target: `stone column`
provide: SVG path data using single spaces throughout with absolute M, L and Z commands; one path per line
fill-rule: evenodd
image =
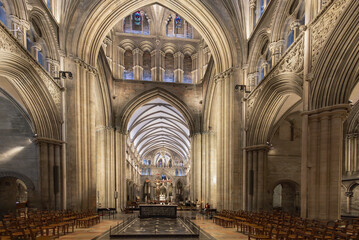
M 249 89 L 247 90 L 252 91 L 257 85 L 258 78 L 258 74 L 257 72 L 253 72 L 255 73 L 248 74 L 247 79 L 248 85 L 246 86 L 249 86 Z
M 69 108 L 68 113 L 71 118 L 68 118 L 67 132 L 69 147 L 68 146 L 67 168 L 68 190 L 67 200 L 69 208 L 76 209 L 96 209 L 96 147 L 95 110 L 94 92 L 98 74 L 96 69 L 80 59 L 77 59 L 68 61 L 69 68 L 73 67 L 74 80 L 68 84 L 68 102 L 73 102 Z
M 261 65 L 261 70 L 263 67 L 264 71 L 264 78 L 266 76 L 268 72 L 269 65 L 265 60 Z
M 126 50 L 124 48 L 120 47 L 118 47 L 118 78 L 120 79 L 124 79 L 124 72 L 125 68 L 124 63 L 124 54 Z
M 233 128 L 233 118 L 234 100 L 233 96 L 234 86 L 234 82 L 233 77 L 234 69 L 231 68 L 224 72 L 215 76 L 216 90 L 219 95 L 219 112 L 217 113 L 219 117 L 217 144 L 217 193 L 218 209 L 232 209 L 234 202 L 232 201 L 234 197 L 233 182 L 234 171 L 233 166 L 233 135 L 234 137 Z
M 27 39 L 26 32 L 30 29 L 30 25 L 28 21 L 21 19 L 20 20 L 17 16 L 11 15 L 10 14 L 9 18 L 11 22 L 11 29 L 14 36 L 24 47 L 26 50 L 27 46 Z
M 50 178 L 49 173 L 48 152 L 48 143 L 44 142 L 39 142 L 40 162 L 40 183 L 41 197 L 42 209 L 46 209 L 48 210 L 50 209 L 50 205 L 49 178 Z
M 61 197 L 63 193 L 61 192 L 62 187 L 61 187 L 63 183 L 62 184 L 61 171 L 61 145 L 55 145 L 54 168 L 54 184 L 55 204 L 55 209 L 58 210 L 62 209 L 62 201 Z
M 191 71 L 192 79 L 192 83 L 194 83 L 195 84 L 199 82 L 198 73 L 199 69 L 198 64 L 198 53 L 194 53 L 196 54 L 191 55 L 192 63 L 192 73 Z
M 250 12 L 249 10 L 250 17 L 249 15 L 250 19 L 250 32 L 252 32 L 254 30 L 256 23 L 255 8 L 256 10 L 256 0 L 250 0 Z M 258 13 L 257 14 L 258 16 Z
M 116 189 L 119 193 L 119 195 L 117 199 L 116 198 L 117 204 L 116 204 L 118 211 L 122 208 L 126 207 L 127 202 L 126 173 L 126 161 L 126 148 L 127 140 L 126 142 L 127 137 L 126 134 L 118 131 L 115 132 L 116 140 L 116 160 L 115 158 L 116 173 L 115 178 L 117 179 L 116 184 Z
M 38 52 L 42 51 L 41 50 L 41 45 L 39 43 L 35 42 L 32 47 L 31 52 L 31 53 L 36 60 L 36 61 L 40 60 L 38 58 Z
M 351 208 L 350 207 L 351 203 L 351 199 L 353 196 L 353 192 L 351 191 L 347 191 L 349 192 L 345 192 L 345 196 L 347 201 L 346 200 L 347 204 L 347 208 L 346 209 L 347 213 L 350 213 Z
M 152 81 L 156 81 L 158 80 L 157 67 L 157 63 L 156 59 L 157 53 L 156 55 L 157 50 L 153 50 L 151 53 L 151 71 Z
M 306 183 L 305 181 L 307 192 L 307 217 L 317 219 L 328 219 L 332 220 L 340 218 L 340 199 L 341 189 L 343 150 L 343 124 L 350 106 L 342 104 L 311 111 L 304 114 L 308 116 L 308 133 L 305 144 L 307 149 L 306 156 L 307 160 L 305 163 L 307 168 L 301 167 L 305 171 L 302 175 L 309 177 Z
M 162 82 L 164 81 L 165 69 L 165 54 L 164 52 L 160 50 L 160 51 L 156 52 L 158 53 L 159 64 L 157 65 L 159 69 L 157 70 L 159 70 L 158 77 L 158 81 Z
M 133 60 L 134 65 L 133 69 L 134 75 L 134 80 L 142 80 L 143 78 L 143 52 L 141 49 L 137 48 L 133 50 Z
M 269 146 L 267 145 L 259 145 L 246 148 L 247 152 L 247 173 L 248 179 L 247 177 L 248 187 L 248 204 L 247 209 L 251 211 L 255 211 L 268 210 L 268 201 L 266 180 L 267 178 L 267 157 Z
M 283 52 L 285 42 L 284 40 L 280 40 L 276 42 L 272 42 L 269 46 L 270 52 L 271 50 L 272 58 L 272 65 L 273 67 L 277 64 L 281 57 Z
M 184 54 L 180 52 L 178 52 L 174 54 L 174 82 L 179 82 L 179 83 L 183 82 L 183 75 L 184 71 L 183 70 L 183 66 Z
M 291 30 L 295 31 L 294 32 L 294 40 L 296 40 L 300 32 L 299 30 L 300 24 L 300 20 L 297 19 L 293 21 L 290 25 Z

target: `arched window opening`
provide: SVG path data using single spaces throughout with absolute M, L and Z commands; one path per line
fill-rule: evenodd
M 148 18 L 147 19 L 146 15 L 144 15 L 143 20 L 143 34 L 145 35 L 149 35 L 150 33 L 150 26 Z
M 173 27 L 172 16 L 169 16 L 169 18 L 166 25 L 166 35 L 172 37 L 173 35 Z
M 51 9 L 51 0 L 47 0 L 47 7 L 51 12 L 52 7 Z
M 45 67 L 44 62 L 44 56 L 42 50 L 40 51 L 38 51 L 38 60 L 39 64 L 43 66 L 44 67 Z
M 275 188 L 273 192 L 273 208 L 281 208 L 282 206 L 282 185 L 280 184 L 278 184 Z
M 192 83 L 192 60 L 191 56 L 187 55 L 184 56 L 183 65 L 184 70 L 183 77 L 183 82 L 186 83 Z
M 151 175 L 151 168 L 148 168 L 148 175 Z
M 260 71 L 259 82 L 258 83 L 263 80 L 265 73 L 265 68 L 263 67 L 261 67 Z
M 140 11 L 136 11 L 138 12 L 133 13 L 132 18 L 132 32 L 137 34 L 141 34 L 142 32 L 142 16 Z
M 4 4 L 0 1 L 0 20 L 6 27 L 7 23 L 7 19 L 6 12 Z
M 124 79 L 131 80 L 133 80 L 134 76 L 133 75 L 133 54 L 131 50 L 126 50 L 124 54 L 124 68 L 125 66 L 124 73 Z
M 131 33 L 131 16 L 127 16 L 124 20 L 123 27 L 125 33 Z
M 28 33 L 26 35 L 27 46 L 27 50 L 31 53 L 31 51 L 33 44 L 32 36 Z
M 187 22 L 186 25 L 186 29 L 187 33 L 186 34 L 186 38 L 192 39 L 193 37 L 193 29 L 192 25 Z
M 143 80 L 150 81 L 152 80 L 151 67 L 151 53 L 149 51 L 145 51 L 143 54 Z
M 164 81 L 167 82 L 174 82 L 174 58 L 173 54 L 170 53 L 166 53 L 165 56 L 165 74 Z
M 295 31 L 291 30 L 288 35 L 287 38 L 287 48 L 288 48 L 293 44 L 294 40 L 294 32 Z
M 175 26 L 174 30 L 176 38 L 177 37 L 184 37 L 184 22 L 183 24 L 184 20 L 178 15 L 176 15 L 175 22 Z
M 143 165 L 147 165 L 147 160 L 143 160 Z
M 265 4 L 264 0 L 259 0 L 259 8 L 260 12 L 259 17 L 261 17 L 263 13 L 265 8 Z
M 175 176 L 178 176 L 179 172 L 178 174 L 178 169 L 176 169 L 175 172 Z
M 257 22 L 257 11 L 255 8 L 254 13 L 254 26 L 256 26 Z

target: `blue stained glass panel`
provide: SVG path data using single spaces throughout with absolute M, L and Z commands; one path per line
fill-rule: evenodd
M 134 24 L 137 25 L 141 25 L 141 15 L 139 11 L 137 11 L 134 15 Z
M 288 48 L 293 44 L 294 40 L 294 31 L 292 30 L 289 34 L 287 40 L 287 48 Z
M 47 0 L 47 6 L 50 11 L 51 9 L 51 0 Z
M 0 2 L 0 20 L 5 26 L 7 23 L 7 18 L 5 10 L 2 2 Z

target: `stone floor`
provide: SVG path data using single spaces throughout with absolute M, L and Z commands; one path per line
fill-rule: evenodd
M 201 228 L 200 238 L 196 239 L 205 240 L 209 239 L 232 240 L 241 240 L 248 239 L 248 237 L 236 231 L 236 228 L 224 228 L 213 223 L 212 220 L 207 218 L 202 215 L 195 212 L 178 212 L 178 215 L 187 217 L 191 218 L 192 222 Z M 114 219 L 108 219 L 108 217 L 102 218 L 100 223 L 90 228 L 81 228 L 75 229 L 75 232 L 60 237 L 60 239 L 76 239 L 80 240 L 89 239 L 87 240 L 94 239 L 103 240 L 110 239 L 108 233 L 106 233 L 109 229 L 114 227 L 118 224 L 123 222 L 126 219 L 132 215 L 129 214 L 117 214 Z M 193 238 L 182 238 L 177 239 L 188 239 L 188 240 Z M 135 212 L 133 216 L 139 214 Z M 130 238 L 133 239 L 142 239 L 140 238 Z M 147 240 L 151 240 L 151 238 L 146 238 Z M 178 238 L 170 238 L 173 240 Z

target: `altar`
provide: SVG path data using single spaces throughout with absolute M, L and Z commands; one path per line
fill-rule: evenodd
M 159 217 L 176 218 L 177 216 L 177 205 L 140 205 L 139 207 L 140 209 L 140 213 L 139 217 L 142 218 Z

